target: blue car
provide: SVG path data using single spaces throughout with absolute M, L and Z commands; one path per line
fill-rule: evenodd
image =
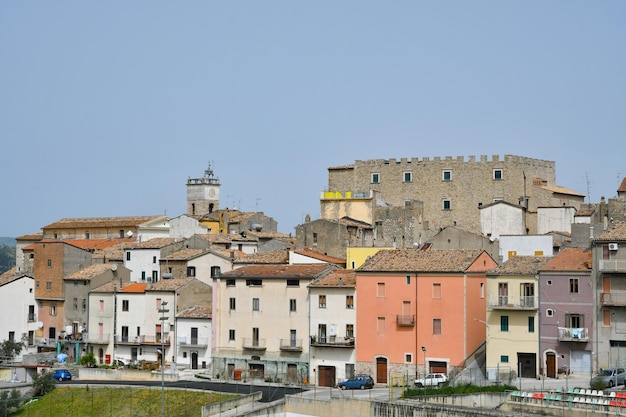
M 347 380 L 343 381 L 338 384 L 338 388 L 343 390 L 350 389 L 370 389 L 374 387 L 374 382 L 370 375 L 357 375 Z
M 66 369 L 56 369 L 53 374 L 53 378 L 59 382 L 64 381 L 71 381 L 72 379 L 71 373 Z

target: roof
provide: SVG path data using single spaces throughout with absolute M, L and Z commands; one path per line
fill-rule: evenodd
M 102 249 L 123 243 L 129 243 L 135 240 L 131 238 L 117 238 L 115 239 L 49 239 L 41 240 L 36 243 L 46 243 L 50 244 L 55 243 L 61 243 L 65 244 L 89 251 L 93 251 L 97 250 Z
M 488 275 L 536 275 L 543 266 L 553 258 L 551 257 L 525 256 L 515 256 L 510 258 L 500 266 L 492 269 L 488 272 Z
M 283 264 L 261 265 L 253 265 L 247 266 L 223 273 L 220 277 L 229 278 L 316 278 L 321 275 L 336 269 L 337 266 L 321 263 L 315 264 L 297 264 L 293 265 Z
M 311 288 L 326 288 L 330 287 L 341 288 L 355 288 L 356 284 L 356 270 L 335 270 L 326 276 L 319 278 L 312 282 L 309 286 Z
M 264 240 L 269 239 L 294 239 L 290 234 L 286 234 L 281 232 L 273 231 L 266 231 L 248 230 L 247 233 L 248 234 Z
M 608 229 L 602 232 L 598 237 L 593 240 L 596 241 L 619 241 L 626 240 L 626 222 L 621 221 L 617 221 L 611 224 L 613 225 Z
M 242 252 L 238 252 L 235 258 L 235 263 L 256 264 L 289 264 L 289 249 L 280 249 L 272 251 L 264 252 L 259 252 L 252 254 L 246 254 Z M 226 253 L 231 251 L 225 250 Z
M 33 277 L 29 277 L 26 273 L 17 271 L 17 266 L 16 268 L 15 266 L 10 269 L 2 274 L 0 274 L 0 286 L 2 286 L 22 278 L 25 277 L 31 278 Z
M 478 258 L 485 251 L 481 249 L 467 250 L 460 250 L 430 249 L 426 250 L 412 249 L 400 249 L 396 250 L 383 250 L 378 252 L 366 261 L 356 272 L 465 272 Z
M 346 258 L 340 258 L 320 253 L 320 252 L 312 250 L 308 248 L 303 248 L 305 249 L 295 250 L 293 253 L 330 263 L 341 264 L 346 264 Z
M 622 181 L 620 185 L 617 190 L 618 193 L 622 193 L 626 192 L 626 176 Z
M 94 251 L 92 255 L 92 259 L 100 259 L 120 261 L 124 261 L 124 250 L 131 244 L 128 242 L 121 242 L 111 246 L 103 248 L 99 248 Z
M 566 248 L 560 252 L 541 268 L 541 271 L 591 271 L 592 267 L 592 253 L 581 248 Z
M 150 291 L 173 291 L 179 288 L 193 280 L 195 278 L 187 277 L 182 278 L 161 279 L 157 282 L 152 284 L 147 290 Z
M 113 293 L 114 289 L 116 293 L 142 293 L 146 291 L 147 285 L 146 283 L 139 283 L 135 282 L 131 283 L 121 283 L 115 280 L 106 283 L 92 290 L 91 293 Z
M 541 188 L 545 189 L 554 193 L 570 195 L 574 196 L 585 197 L 585 195 L 570 189 L 566 187 L 554 185 L 542 185 Z
M 498 200 L 493 202 L 480 205 L 479 205 L 478 209 L 480 210 L 498 205 L 506 205 L 519 210 L 523 210 L 525 209 L 522 205 L 512 203 L 504 200 Z
M 137 227 L 142 225 L 142 224 L 166 217 L 162 215 L 155 215 L 153 216 L 139 216 L 117 217 L 78 218 L 64 218 L 58 221 L 45 226 L 44 229 L 67 229 L 91 227 Z
M 129 249 L 160 249 L 169 245 L 175 243 L 183 241 L 183 239 L 179 238 L 155 238 L 142 242 L 136 242 L 126 248 Z
M 205 306 L 196 305 L 186 309 L 179 312 L 176 316 L 178 318 L 201 319 L 212 319 L 212 311 L 211 307 Z
M 69 280 L 88 280 L 92 278 L 96 277 L 108 271 L 112 271 L 114 266 L 117 267 L 117 265 L 108 263 L 104 264 L 98 263 L 100 264 L 93 264 L 85 268 L 79 270 L 71 274 L 64 279 Z
M 16 238 L 17 241 L 22 240 L 41 240 L 43 237 L 43 232 L 37 232 L 39 233 L 35 233 L 23 235 Z
M 162 260 L 169 261 L 186 261 L 192 259 L 209 252 L 209 250 L 203 249 L 182 249 L 162 258 Z

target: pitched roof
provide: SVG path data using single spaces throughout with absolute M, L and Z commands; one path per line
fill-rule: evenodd
M 175 243 L 183 241 L 183 239 L 179 238 L 171 238 L 155 238 L 142 242 L 135 242 L 127 247 L 127 249 L 160 249 L 169 245 Z
M 68 280 L 88 280 L 92 278 L 96 277 L 107 271 L 113 270 L 114 264 L 116 268 L 118 266 L 115 264 L 105 263 L 107 264 L 93 264 L 85 268 L 79 270 L 71 274 L 63 279 Z
M 116 227 L 141 226 L 142 224 L 166 217 L 162 215 L 156 215 L 154 216 L 138 216 L 116 217 L 79 218 L 64 218 L 48 225 L 43 227 L 45 229 L 65 229 L 91 227 Z
M 289 249 L 280 249 L 272 251 L 264 252 L 259 252 L 252 254 L 246 254 L 240 251 L 235 258 L 235 263 L 254 264 L 289 264 Z M 229 252 L 228 249 L 224 251 Z
M 626 240 L 626 222 L 622 221 L 615 221 L 611 227 L 600 234 L 597 238 L 593 239 L 595 241 L 619 241 Z
M 121 243 L 129 243 L 134 241 L 134 239 L 126 238 L 117 238 L 115 239 L 47 239 L 41 240 L 36 243 L 46 243 L 50 244 L 55 243 L 62 243 L 76 247 L 84 250 L 93 251 L 117 245 Z
M 592 267 L 592 253 L 581 248 L 566 248 L 561 251 L 542 267 L 540 271 L 591 271 Z
M 155 283 L 151 284 L 147 291 L 173 291 L 179 288 L 196 278 L 187 277 L 182 278 L 162 279 Z
M 570 195 L 574 196 L 585 197 L 585 195 L 570 189 L 566 187 L 554 185 L 542 185 L 541 188 L 545 189 L 554 193 Z
M 551 257 L 525 256 L 513 256 L 501 265 L 488 271 L 488 275 L 536 275 L 543 266 L 553 258 Z
M 0 286 L 2 286 L 9 283 L 19 279 L 23 277 L 27 277 L 31 278 L 33 277 L 29 277 L 26 273 L 17 271 L 17 266 L 16 268 L 15 266 L 10 269 L 2 274 L 0 274 Z
M 203 249 L 189 249 L 185 248 L 178 251 L 174 252 L 167 256 L 162 258 L 162 260 L 171 261 L 187 261 L 195 258 L 209 252 L 209 250 Z
M 117 281 L 110 281 L 92 290 L 91 289 L 91 293 L 113 293 L 115 288 L 116 293 L 142 293 L 146 291 L 147 285 L 146 283 L 139 283 L 135 282 L 131 283 L 121 283 Z
M 430 249 L 426 250 L 410 249 L 400 249 L 396 250 L 383 250 L 378 252 L 366 261 L 361 267 L 357 269 L 357 272 L 465 272 L 477 259 L 484 251 L 483 249 L 465 250 L 460 250 Z
M 186 309 L 179 312 L 176 316 L 178 318 L 204 319 L 212 319 L 212 311 L 211 307 L 205 306 L 196 305 Z
M 344 288 L 355 288 L 356 284 L 356 270 L 342 270 L 334 270 L 328 275 L 315 280 L 308 287 L 315 288 L 325 288 L 329 287 Z
M 41 240 L 43 237 L 43 232 L 38 232 L 36 233 L 28 234 L 20 236 L 16 238 L 17 241 L 22 240 Z
M 314 278 L 336 269 L 336 266 L 330 264 L 319 263 L 315 264 L 297 264 L 293 265 L 285 264 L 259 265 L 253 265 L 247 266 L 223 273 L 221 276 L 227 278 Z
M 304 248 L 299 250 L 295 250 L 294 253 L 322 261 L 330 263 L 341 264 L 346 264 L 346 258 L 340 258 L 320 253 L 320 252 L 312 250 L 308 248 Z
M 622 181 L 620 185 L 617 190 L 618 193 L 622 193 L 626 192 L 626 176 Z

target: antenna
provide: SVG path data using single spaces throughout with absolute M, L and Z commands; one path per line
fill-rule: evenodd
M 589 179 L 588 173 L 586 173 L 586 179 L 587 191 L 588 205 L 591 201 L 591 196 L 590 191 L 591 187 L 591 183 Z

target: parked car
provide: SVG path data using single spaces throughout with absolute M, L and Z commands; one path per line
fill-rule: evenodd
M 433 373 L 431 374 L 427 374 L 425 378 L 420 378 L 415 380 L 415 386 L 419 387 L 440 386 L 448 381 L 447 375 L 440 373 Z
M 71 373 L 66 369 L 56 369 L 53 374 L 53 378 L 59 382 L 64 381 L 71 381 L 72 379 Z
M 591 385 L 602 384 L 606 387 L 613 387 L 619 385 L 624 385 L 626 380 L 626 370 L 623 368 L 609 368 L 600 371 L 596 376 L 591 379 Z
M 343 390 L 350 389 L 370 389 L 374 387 L 374 382 L 371 376 L 367 375 L 355 375 L 355 376 L 339 383 L 338 387 Z

